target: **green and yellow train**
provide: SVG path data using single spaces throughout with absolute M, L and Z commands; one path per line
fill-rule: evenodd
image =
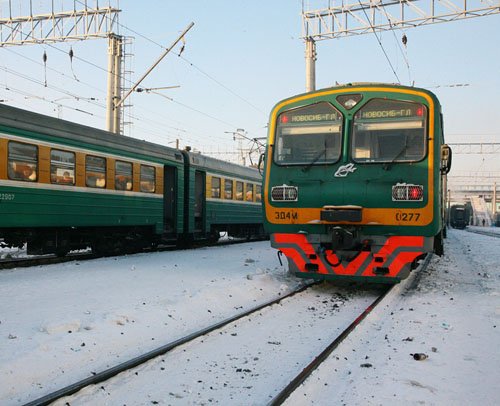
M 272 245 L 287 256 L 290 270 L 300 277 L 322 279 L 347 279 L 394 283 L 406 278 L 421 256 L 433 251 L 439 254 L 443 253 L 446 177 L 451 165 L 451 151 L 444 141 L 441 108 L 436 96 L 427 90 L 396 85 L 374 84 L 350 84 L 298 95 L 279 102 L 271 112 L 264 171 L 264 222 L 266 231 L 270 233 Z
M 3 246 L 21 246 L 27 242 L 28 254 L 55 253 L 62 256 L 71 250 L 89 247 L 101 254 L 135 251 L 163 243 L 185 245 L 197 240 L 216 240 L 223 231 L 237 237 L 249 237 L 263 235 L 261 194 L 261 177 L 255 169 L 225 162 L 185 150 L 178 150 L 15 108 L 0 104 L 0 238 Z

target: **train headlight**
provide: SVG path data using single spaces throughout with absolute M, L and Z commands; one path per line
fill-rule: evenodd
M 402 184 L 398 183 L 398 184 L 392 186 L 392 201 L 423 201 L 423 185 L 406 184 L 406 183 Z
M 294 186 L 289 186 L 285 184 L 284 185 L 272 187 L 271 192 L 271 201 L 298 201 L 298 188 Z

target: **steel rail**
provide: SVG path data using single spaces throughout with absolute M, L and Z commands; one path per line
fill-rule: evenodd
M 293 379 L 266 405 L 271 406 L 275 406 L 280 405 L 314 372 L 328 357 L 349 335 L 372 311 L 386 296 L 392 289 L 396 285 L 391 285 L 375 300 L 342 332 Z M 428 254 L 425 259 L 419 270 L 419 275 L 428 265 L 433 255 Z
M 18 268 L 23 268 L 42 265 L 47 265 L 56 264 L 80 260 L 85 260 L 98 258 L 98 256 L 94 254 L 90 253 L 78 253 L 73 254 L 69 254 L 63 257 L 58 257 L 54 254 L 48 254 L 44 256 L 31 257 L 27 258 L 4 259 L 0 260 L 0 271 L 9 269 Z
M 479 230 L 472 230 L 468 229 L 465 231 L 472 233 L 489 236 L 491 237 L 500 238 L 500 233 L 496 233 L 487 231 Z
M 165 354 L 177 347 L 209 333 L 263 309 L 278 303 L 284 299 L 295 295 L 320 282 L 314 282 L 305 285 L 280 297 L 269 301 L 233 316 L 183 337 L 129 360 L 74 383 L 25 404 L 24 406 L 38 406 L 47 405 L 66 396 L 69 396 L 90 385 L 94 385 L 109 379 L 121 373 L 145 363 L 152 359 Z

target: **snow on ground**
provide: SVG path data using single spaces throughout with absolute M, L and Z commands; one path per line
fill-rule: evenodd
M 500 265 L 500 240 L 459 230 L 449 230 L 445 248 L 446 257 L 434 257 L 428 269 L 420 275 L 415 274 L 417 290 L 402 290 L 400 295 L 391 295 L 385 306 L 378 307 L 368 318 L 364 327 L 356 330 L 289 400 L 290 405 L 329 404 L 335 398 L 334 404 L 359 405 L 399 405 L 403 404 L 450 405 L 499 405 L 498 384 L 500 380 Z M 429 358 L 419 361 L 415 361 L 411 354 L 424 354 Z
M 301 282 L 285 273 L 268 241 L 213 248 L 146 254 L 12 270 L 0 270 L 0 404 L 15 405 L 27 402 L 75 381 L 114 365 L 234 314 L 236 310 L 249 308 L 290 290 Z M 401 283 L 334 353 L 332 357 L 289 399 L 288 404 L 427 404 L 498 404 L 496 386 L 500 379 L 500 352 L 496 349 L 500 343 L 500 259 L 498 253 L 500 242 L 497 238 L 450 229 L 446 242 L 447 256 L 433 259 L 427 272 L 413 274 L 407 283 Z M 218 404 L 245 404 L 244 399 L 239 400 L 217 399 Z M 164 399 L 164 404 L 185 404 L 186 400 L 175 398 Z M 411 354 L 424 353 L 429 358 L 416 362 Z M 407 289 L 411 283 L 417 286 L 416 290 Z M 133 401 L 126 404 L 151 404 Z M 132 399 L 142 399 L 135 392 Z
M 275 251 L 269 248 L 269 241 L 213 248 L 136 255 L 29 268 L 0 271 L 0 404 L 22 403 L 89 376 L 92 371 L 100 371 L 208 325 L 231 316 L 237 311 L 255 306 L 291 289 L 301 282 L 286 276 L 284 268 L 280 267 Z M 116 360 L 113 364 L 108 363 L 109 359 Z

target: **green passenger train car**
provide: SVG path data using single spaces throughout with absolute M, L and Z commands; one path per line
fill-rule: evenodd
M 350 84 L 294 96 L 279 102 L 271 112 L 264 172 L 264 223 L 266 231 L 270 233 L 272 245 L 286 255 L 290 270 L 300 277 L 323 279 L 350 279 L 394 283 L 406 277 L 419 258 L 429 252 L 443 253 L 446 176 L 451 164 L 451 151 L 444 142 L 441 108 L 436 96 L 427 90 L 403 86 L 379 84 Z
M 261 178 L 255 170 L 194 154 L 38 114 L 0 104 L 0 238 L 3 245 L 20 246 L 27 242 L 28 253 L 56 253 L 63 256 L 70 250 L 92 247 L 94 251 L 104 254 L 138 250 L 164 243 L 187 243 L 197 239 L 215 239 L 217 231 L 229 231 L 213 223 L 205 189 L 199 189 L 201 209 L 198 221 L 204 226 L 197 230 L 193 210 L 195 187 L 192 183 L 197 177 L 205 186 L 207 174 L 220 173 L 228 179 L 242 179 L 256 187 L 261 184 Z M 240 209 L 237 220 L 229 216 L 226 223 L 235 225 L 230 231 L 239 235 L 250 227 L 254 231 L 262 228 L 262 216 L 255 216 L 255 207 L 261 207 L 255 198 L 250 205 L 235 203 Z M 194 165 L 190 161 L 202 161 L 194 173 Z M 211 168 L 202 167 L 204 162 L 212 162 Z
M 264 235 L 262 220 L 261 178 L 256 169 L 226 162 L 209 157 L 184 151 L 186 162 L 186 188 L 189 188 L 189 200 L 186 200 L 185 217 L 189 230 L 193 230 L 193 237 L 208 235 L 213 239 L 218 239 L 221 232 L 225 232 L 235 237 L 249 238 L 253 236 Z

